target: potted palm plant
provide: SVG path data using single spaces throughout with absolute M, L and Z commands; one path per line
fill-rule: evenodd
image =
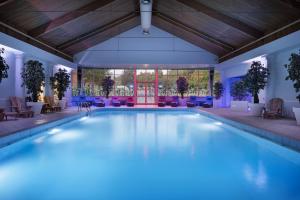
M 248 111 L 248 101 L 246 100 L 247 94 L 247 89 L 243 80 L 237 80 L 239 81 L 235 81 L 231 86 L 230 93 L 233 99 L 231 102 L 231 108 L 232 110 L 241 111 Z
M 115 84 L 114 80 L 111 79 L 111 76 L 107 76 L 103 78 L 102 83 L 102 88 L 105 94 L 106 99 L 104 99 L 105 106 L 109 106 L 110 102 L 109 95 L 110 93 L 113 89 L 114 84 Z
M 59 104 L 62 110 L 63 108 L 64 110 L 66 103 L 66 101 L 62 99 L 65 95 L 65 91 L 66 92 L 70 84 L 70 75 L 67 71 L 66 69 L 59 69 L 58 72 L 55 73 L 53 77 L 50 77 L 50 83 L 52 88 L 57 95 L 57 96 L 59 100 Z
M 217 108 L 221 106 L 221 101 L 220 99 L 223 95 L 224 87 L 223 89 L 223 84 L 220 82 L 216 82 L 214 85 L 214 96 L 213 105 L 216 109 Z
M 21 74 L 23 81 L 22 86 L 25 86 L 27 90 L 27 94 L 31 95 L 32 102 L 27 102 L 27 106 L 31 106 L 35 114 L 40 114 L 42 109 L 43 103 L 38 101 L 41 93 L 43 92 L 42 87 L 45 86 L 45 76 L 44 69 L 42 65 L 43 64 L 36 60 L 30 60 L 25 63 L 25 66 Z
M 244 78 L 244 82 L 248 90 L 252 95 L 254 100 L 253 99 L 253 103 L 249 103 L 250 111 L 251 115 L 256 116 L 260 116 L 263 108 L 265 104 L 259 103 L 259 97 L 258 95 L 260 91 L 264 89 L 267 83 L 267 78 L 269 74 L 268 69 L 262 65 L 260 61 L 253 61 L 245 77 Z
M 185 94 L 188 90 L 189 84 L 185 77 L 178 77 L 177 82 L 176 80 L 177 88 L 177 92 L 180 94 L 181 98 L 180 103 L 183 107 L 186 103 L 186 101 L 184 99 L 184 92 Z
M 284 65 L 287 70 L 288 74 L 288 75 L 286 78 L 286 80 L 291 80 L 295 89 L 296 93 L 299 93 L 296 98 L 297 98 L 300 103 L 300 100 L 300 61 L 300 51 L 299 54 L 295 53 L 292 53 L 289 59 L 289 64 L 286 64 Z M 293 111 L 295 115 L 296 120 L 298 125 L 300 125 L 300 108 L 298 107 L 293 107 Z
M 1 56 L 4 52 L 4 48 L 0 49 L 0 84 L 2 81 L 2 79 L 8 78 L 8 73 L 9 67 L 4 58 Z

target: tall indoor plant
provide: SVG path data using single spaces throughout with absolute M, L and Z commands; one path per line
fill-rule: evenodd
M 264 89 L 267 83 L 267 78 L 269 74 L 268 69 L 264 66 L 262 65 L 260 61 L 253 61 L 245 77 L 244 78 L 244 82 L 248 90 L 252 95 L 254 99 L 253 103 L 249 104 L 251 114 L 255 116 L 260 116 L 264 105 L 259 103 L 259 97 L 258 95 L 260 91 Z
M 179 77 L 176 82 L 177 86 L 177 92 L 180 94 L 182 99 L 184 98 L 184 92 L 185 94 L 188 90 L 188 86 L 189 86 L 188 82 L 185 77 Z
M 231 108 L 232 110 L 243 111 L 247 111 L 248 109 L 248 102 L 246 99 L 247 95 L 247 89 L 243 80 L 238 80 L 234 82 L 233 82 L 230 89 L 230 93 L 233 99 L 231 101 Z
M 60 68 L 54 75 L 53 77 L 50 77 L 50 83 L 52 88 L 57 95 L 59 100 L 60 106 L 63 110 L 64 109 L 66 104 L 65 100 L 63 100 L 64 95 L 65 97 L 65 92 L 66 92 L 70 85 L 70 75 L 67 71 L 66 69 L 62 69 Z
M 224 90 L 223 85 L 222 83 L 218 81 L 218 82 L 215 83 L 213 88 L 214 96 L 215 97 L 213 101 L 213 106 L 216 107 L 220 107 L 221 105 L 221 101 L 220 99 L 223 95 Z
M 8 78 L 8 73 L 9 67 L 4 58 L 5 57 L 2 57 L 3 52 L 4 54 L 4 48 L 0 49 L 0 84 L 2 81 L 2 79 Z
M 43 104 L 44 103 L 38 102 L 41 93 L 43 92 L 42 87 L 45 86 L 45 76 L 44 69 L 42 65 L 43 64 L 36 60 L 30 60 L 25 63 L 25 65 L 21 74 L 23 81 L 22 86 L 26 86 L 27 92 L 27 94 L 30 94 L 33 102 L 27 102 L 27 105 L 32 107 L 35 114 L 40 114 Z
M 105 76 L 102 81 L 101 86 L 102 84 L 102 88 L 105 94 L 106 99 L 104 99 L 105 105 L 106 106 L 108 106 L 110 104 L 109 95 L 110 93 L 113 89 L 114 84 L 115 84 L 114 80 L 111 79 L 111 76 Z
M 284 65 L 287 70 L 288 74 L 288 75 L 286 78 L 286 80 L 290 80 L 293 82 L 293 86 L 297 94 L 296 98 L 297 98 L 300 104 L 300 52 L 299 50 L 299 54 L 295 53 L 292 53 L 289 59 L 289 63 Z M 298 125 L 300 125 L 300 108 L 293 107 L 293 111 L 295 115 L 297 122 Z

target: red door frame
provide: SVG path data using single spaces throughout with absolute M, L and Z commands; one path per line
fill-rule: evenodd
M 153 69 L 155 70 L 155 80 L 153 81 L 137 81 L 137 69 L 135 65 L 134 70 L 134 98 L 135 104 L 142 105 L 153 105 L 157 104 L 158 94 L 158 70 L 157 68 Z M 138 103 L 137 100 L 138 96 L 137 95 L 138 85 L 139 83 L 143 83 L 144 85 L 145 103 Z M 154 103 L 147 103 L 148 85 L 149 84 L 154 84 Z M 148 68 L 148 67 L 144 69 L 147 70 Z

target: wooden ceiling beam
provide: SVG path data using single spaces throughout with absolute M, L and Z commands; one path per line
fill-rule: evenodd
M 154 11 L 153 15 L 154 15 L 178 27 L 179 27 L 184 30 L 194 34 L 201 38 L 210 42 L 213 44 L 223 48 L 224 50 L 231 51 L 235 49 L 232 45 L 228 44 L 205 33 L 199 31 L 191 27 L 190 27 L 175 19 L 174 19 L 167 15 L 162 13 L 155 10 Z
M 288 5 L 293 8 L 300 9 L 300 1 L 298 0 L 279 0 L 282 2 Z
M 0 7 L 4 6 L 5 5 L 14 1 L 15 0 L 1 0 L 0 3 Z
M 300 30 L 300 19 L 299 19 L 290 24 L 283 27 L 258 39 L 231 52 L 222 56 L 219 58 L 219 62 L 221 63 L 232 58 L 240 55 L 254 49 L 271 42 L 275 40 L 283 37 L 287 35 Z
M 52 31 L 71 21 L 76 19 L 90 12 L 94 11 L 111 3 L 115 1 L 116 0 L 96 0 L 76 10 L 70 12 L 66 14 L 51 21 L 41 25 L 29 31 L 27 33 L 33 37 L 37 37 Z
M 259 38 L 259 37 L 263 36 L 263 32 L 260 31 L 240 21 L 229 16 L 225 15 L 218 11 L 205 5 L 198 2 L 194 0 L 176 0 L 179 2 L 206 15 L 228 25 L 237 29 L 255 38 Z
M 48 52 L 65 59 L 69 61 L 73 62 L 73 58 L 72 56 L 61 51 L 47 44 L 46 43 L 35 38 L 34 38 L 26 33 L 21 31 L 18 29 L 12 26 L 0 21 L 0 31 L 15 38 L 34 46 Z
M 107 24 L 89 32 L 83 34 L 79 36 L 64 43 L 57 46 L 58 49 L 65 49 L 75 44 L 85 40 L 91 37 L 95 36 L 95 35 L 110 29 L 120 25 L 138 16 L 138 13 L 134 12 L 132 12 L 127 15 L 122 17 Z

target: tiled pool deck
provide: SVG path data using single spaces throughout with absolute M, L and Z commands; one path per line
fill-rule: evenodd
M 254 133 L 260 136 L 267 138 L 276 142 L 283 145 L 288 146 L 299 151 L 300 151 L 300 126 L 296 126 L 296 121 L 291 119 L 278 119 L 274 120 L 270 119 L 263 119 L 260 117 L 255 117 L 251 116 L 247 113 L 243 112 L 239 112 L 233 111 L 229 109 L 223 108 L 213 109 L 215 108 L 201 108 L 200 111 L 208 114 L 209 115 L 213 114 L 214 118 L 222 120 L 225 122 L 229 122 L 232 125 Z M 67 109 L 62 112 L 47 114 L 40 115 L 33 118 L 20 118 L 16 120 L 9 118 L 9 120 L 0 122 L 0 140 L 8 137 L 13 137 L 15 132 L 26 132 L 26 130 L 33 128 L 38 129 L 40 125 L 44 124 L 49 124 L 49 128 L 54 125 L 58 125 L 60 119 L 70 120 L 74 117 L 85 114 L 87 110 L 83 110 L 80 112 L 78 112 L 77 107 L 72 107 Z M 153 108 L 159 108 L 156 106 L 137 106 L 128 109 Z M 164 108 L 170 108 L 169 106 Z M 93 111 L 96 108 L 92 108 Z M 256 127 L 253 130 L 252 127 Z

